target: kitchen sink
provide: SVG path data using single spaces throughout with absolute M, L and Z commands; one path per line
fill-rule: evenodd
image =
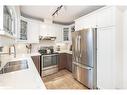
M 26 69 L 28 69 L 28 61 L 26 60 L 20 60 L 16 61 L 13 61 L 9 62 L 0 70 L 0 74 L 2 74 L 12 72 L 21 70 Z

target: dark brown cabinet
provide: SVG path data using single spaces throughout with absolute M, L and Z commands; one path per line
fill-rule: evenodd
M 59 70 L 64 69 L 65 69 L 67 61 L 67 58 L 66 53 L 60 53 L 59 56 L 59 62 L 58 66 Z
M 41 67 L 40 56 L 33 56 L 31 57 L 35 65 L 37 70 L 38 70 L 38 71 L 41 76 Z
M 67 58 L 66 69 L 72 72 L 72 54 L 67 54 Z
M 60 53 L 59 56 L 59 62 L 58 66 L 59 70 L 66 69 L 72 72 L 72 54 L 62 53 Z

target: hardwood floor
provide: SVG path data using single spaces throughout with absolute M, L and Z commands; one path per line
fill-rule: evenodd
M 47 89 L 89 89 L 87 88 L 83 85 L 81 84 L 73 78 L 72 73 L 66 70 L 62 70 L 56 73 L 42 78 L 42 80 L 43 80 L 45 85 Z

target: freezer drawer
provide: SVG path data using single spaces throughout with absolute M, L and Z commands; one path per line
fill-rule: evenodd
M 93 84 L 94 81 L 94 77 L 93 79 L 94 76 L 93 75 L 94 71 L 93 73 L 93 68 L 87 67 L 81 65 L 73 64 L 73 74 L 74 78 L 89 88 L 93 89 L 94 87 L 94 82 Z

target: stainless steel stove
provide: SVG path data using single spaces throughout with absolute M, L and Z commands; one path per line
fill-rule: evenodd
M 42 77 L 52 74 L 56 72 L 58 72 L 58 67 L 59 57 L 59 53 L 52 52 L 48 52 L 48 54 L 45 49 L 50 50 L 52 50 L 51 46 L 50 48 L 45 47 L 47 48 L 43 48 L 42 52 L 41 50 L 39 50 L 41 54 L 41 71 Z

